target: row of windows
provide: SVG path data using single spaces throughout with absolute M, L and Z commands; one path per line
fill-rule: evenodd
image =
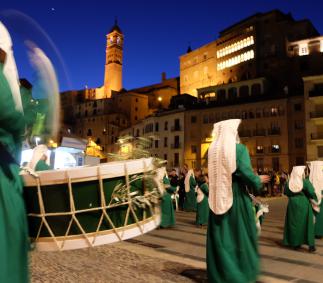
M 271 107 L 273 108 L 258 109 L 257 108 L 255 112 L 251 110 L 249 111 L 245 111 L 239 112 L 241 111 L 223 112 L 220 116 L 220 114 L 211 113 L 203 115 L 203 122 L 204 124 L 217 122 L 223 120 L 236 118 L 237 119 L 252 119 L 257 118 L 272 117 L 283 116 L 285 113 L 283 109 L 276 107 Z M 191 123 L 194 123 L 193 124 L 198 122 L 198 117 L 194 115 L 192 116 L 191 117 Z M 302 127 L 301 122 L 297 120 L 297 125 L 300 129 Z M 296 129 L 296 124 L 295 127 Z
M 308 55 L 309 53 L 309 44 L 307 43 L 302 43 L 304 44 L 300 44 L 299 47 L 299 54 L 297 55 L 301 56 Z M 320 44 L 320 52 L 323 52 L 323 42 L 321 39 Z
M 254 44 L 254 38 L 253 36 L 249 36 L 249 37 L 243 39 L 224 48 L 217 51 L 217 57 L 220 58 L 227 55 L 237 51 Z
M 159 124 L 157 121 L 155 124 L 153 123 L 146 124 L 144 129 L 143 130 L 143 134 L 146 133 L 146 134 L 149 133 L 156 131 L 154 132 L 159 132 Z M 174 123 L 172 127 L 170 129 L 172 131 L 181 131 L 182 129 L 180 122 L 180 119 L 174 119 Z M 165 131 L 167 131 L 169 130 L 169 125 L 168 121 L 166 121 L 164 122 L 164 126 L 163 130 Z M 139 129 L 136 129 L 136 135 L 139 136 Z
M 173 143 L 170 144 L 170 147 L 173 149 L 177 149 L 181 148 L 180 137 L 178 136 L 174 136 Z M 151 143 L 150 148 L 152 148 L 154 143 L 154 147 L 155 149 L 159 148 L 160 142 L 160 140 L 159 139 L 155 139 L 154 142 L 152 139 Z M 169 147 L 169 141 L 168 137 L 164 137 L 163 142 L 163 147 Z
M 103 122 L 105 120 L 102 116 L 101 118 L 90 118 L 86 120 L 86 119 L 82 122 L 99 122 L 99 121 Z M 116 117 L 115 121 L 111 121 L 110 119 L 110 123 L 112 124 L 116 124 L 119 125 L 120 123 L 120 118 L 118 117 Z M 121 122 L 122 125 L 126 125 L 126 120 L 124 119 L 122 119 Z
M 281 134 L 281 130 L 279 126 L 275 124 L 272 124 L 270 128 L 266 130 L 267 129 L 262 128 L 258 128 L 254 130 L 240 130 L 239 132 L 239 136 L 242 137 L 262 136 L 273 135 L 279 135 Z
M 91 102 L 88 102 L 78 106 L 79 111 L 81 110 L 81 106 L 84 106 L 86 110 L 87 107 L 91 108 L 92 107 L 96 108 L 97 106 L 98 108 L 98 103 L 102 105 L 100 105 L 101 107 L 104 103 L 103 101 L 99 102 L 101 101 L 95 101 Z M 91 93 L 92 93 L 94 92 L 95 94 L 95 89 L 88 89 L 87 91 Z
M 217 64 L 217 70 L 222 70 L 241 63 L 247 61 L 248 61 L 254 58 L 254 51 L 252 50 L 250 50 L 246 52 L 236 56 Z
M 280 153 L 281 149 L 280 145 L 276 144 L 274 144 L 269 147 L 268 148 L 267 152 L 270 153 Z M 259 145 L 257 146 L 256 147 L 256 152 L 257 154 L 261 154 L 265 153 L 265 149 L 264 146 L 260 145 Z

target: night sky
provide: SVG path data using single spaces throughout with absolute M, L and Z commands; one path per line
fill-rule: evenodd
M 166 72 L 168 78 L 179 76 L 179 56 L 186 52 L 189 42 L 194 49 L 217 38 L 220 31 L 236 22 L 257 12 L 264 12 L 274 9 L 279 9 L 285 12 L 291 12 L 295 19 L 309 18 L 321 34 L 323 34 L 322 2 L 318 0 L 248 0 L 212 1 L 200 0 L 196 1 L 188 0 L 148 0 L 144 1 L 130 0 L 111 1 L 107 0 L 66 0 L 46 1 L 34 0 L 1 0 L 0 9 L 0 19 L 8 26 L 14 41 L 14 50 L 20 76 L 33 82 L 33 73 L 27 61 L 23 41 L 28 39 L 33 41 L 43 49 L 52 60 L 57 71 L 61 90 L 76 89 L 82 89 L 86 85 L 90 87 L 98 87 L 103 85 L 105 57 L 106 34 L 112 27 L 116 16 L 125 37 L 123 71 L 123 84 L 126 89 L 144 86 L 160 82 L 162 71 Z M 38 23 L 45 32 L 44 35 L 38 28 L 28 16 Z M 27 17 L 21 16 L 21 13 L 6 10 L 11 9 L 24 13 Z M 50 44 L 46 36 L 51 39 L 54 44 Z

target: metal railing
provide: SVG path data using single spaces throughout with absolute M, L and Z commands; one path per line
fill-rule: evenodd
M 316 118 L 323 118 L 323 111 L 313 111 L 315 112 L 310 112 L 310 117 L 311 119 Z
M 316 140 L 323 139 L 323 133 L 312 133 L 311 136 L 311 140 Z
M 182 127 L 180 126 L 174 126 L 172 127 L 171 128 L 171 132 L 180 131 L 182 131 Z
M 177 149 L 181 148 L 181 143 L 173 143 L 175 144 L 171 144 L 171 148 L 173 149 Z

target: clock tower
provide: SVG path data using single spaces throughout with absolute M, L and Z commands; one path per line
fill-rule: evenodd
M 123 52 L 123 48 L 124 36 L 120 28 L 117 23 L 117 20 L 115 20 L 115 24 L 107 35 L 106 54 L 105 72 L 104 81 L 104 94 L 106 98 L 111 97 L 111 91 L 120 91 L 122 88 L 122 72 Z

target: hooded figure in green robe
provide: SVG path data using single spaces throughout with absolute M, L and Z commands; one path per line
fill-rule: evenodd
M 322 238 L 323 236 L 323 200 L 322 202 L 323 196 L 323 161 L 313 161 L 311 162 L 310 163 L 310 172 L 309 179 L 313 186 L 314 187 L 317 198 L 317 202 L 315 204 L 315 201 L 311 200 L 313 208 L 315 212 L 315 237 L 318 238 Z
M 196 191 L 197 193 L 197 183 L 196 178 L 198 178 L 201 174 L 201 170 L 199 169 L 192 169 L 187 172 L 184 182 L 185 186 L 185 194 L 184 207 L 184 211 L 193 212 L 195 212 L 197 208 Z
M 294 166 L 289 181 L 285 184 L 284 194 L 289 198 L 285 220 L 283 244 L 291 247 L 295 249 L 299 248 L 301 245 L 305 244 L 309 246 L 309 251 L 315 251 L 314 226 L 314 215 L 310 200 L 318 201 L 312 185 L 308 178 L 305 178 L 305 166 Z
M 198 179 L 197 198 L 197 206 L 196 221 L 196 225 L 200 225 L 200 226 L 209 224 L 208 223 L 209 211 L 208 197 L 209 191 L 207 182 L 208 180 L 207 176 L 202 176 Z
M 258 176 L 254 174 L 247 149 L 244 145 L 239 144 L 238 131 L 238 127 L 241 121 L 240 119 L 231 119 L 214 124 L 213 134 L 214 140 L 209 147 L 208 155 L 209 199 L 210 212 L 207 235 L 207 267 L 208 281 L 214 283 L 240 283 L 255 282 L 260 270 L 260 263 L 258 249 L 258 238 L 252 201 L 247 191 L 246 187 L 252 187 L 255 191 L 259 191 L 262 187 L 262 182 L 269 182 L 269 176 Z
M 42 171 L 49 170 L 51 169 L 49 165 L 49 159 L 47 155 L 48 149 L 46 145 L 39 145 L 35 147 L 33 151 L 33 155 L 31 160 L 28 166 L 31 170 L 38 171 Z
M 19 163 L 22 142 L 22 138 L 25 128 L 25 122 L 23 114 L 18 81 L 18 75 L 13 55 L 11 38 L 8 32 L 0 21 L 0 204 L 0 282 L 20 283 L 24 282 L 28 282 L 28 247 L 27 216 L 22 195 L 23 185 L 22 179 L 19 175 Z
M 161 222 L 160 227 L 165 228 L 175 226 L 175 214 L 172 200 L 171 196 L 176 192 L 176 187 L 172 186 L 171 185 L 170 181 L 168 178 L 165 169 L 164 173 L 163 180 L 165 191 L 162 197 L 161 206 Z

